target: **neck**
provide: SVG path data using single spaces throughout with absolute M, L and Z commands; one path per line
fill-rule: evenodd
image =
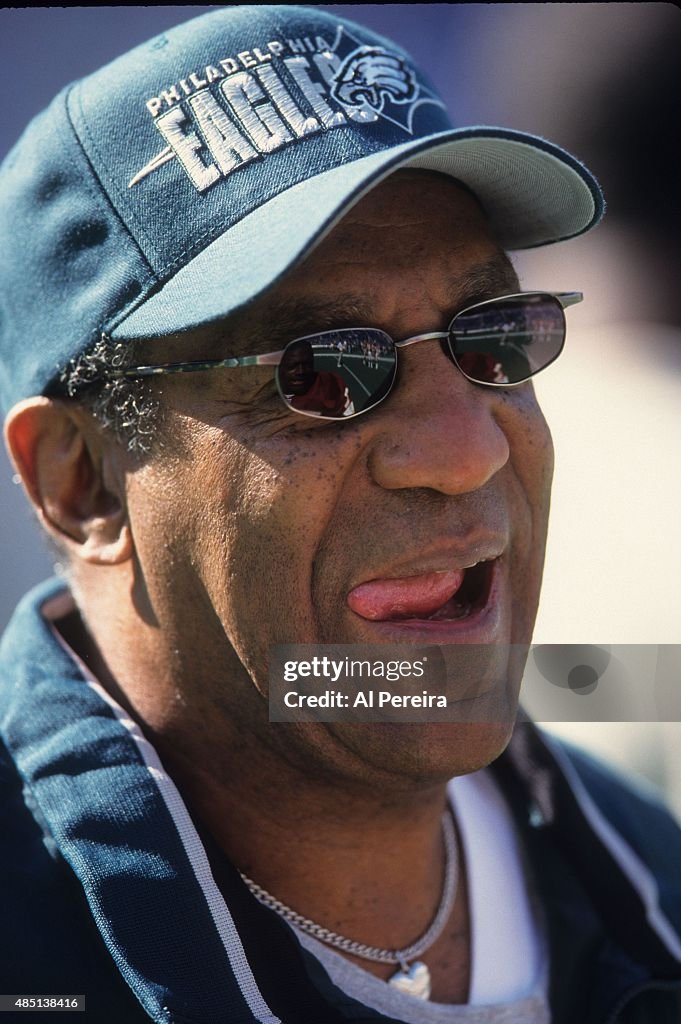
M 305 748 L 307 758 L 302 764 L 278 745 L 266 746 L 249 736 L 222 735 L 208 746 L 203 732 L 201 752 L 197 750 L 194 738 L 172 734 L 154 736 L 161 754 L 185 798 L 235 864 L 266 888 L 307 884 L 312 873 L 334 880 L 333 889 L 338 889 L 339 874 L 347 873 L 348 879 L 376 876 L 377 883 L 385 874 L 411 876 L 441 859 L 439 836 L 440 818 L 446 802 L 445 783 L 411 786 L 387 777 L 386 771 L 367 771 L 367 765 L 357 765 L 323 725 L 308 725 L 308 734 L 316 739 Z M 399 863 L 391 864 L 395 850 L 399 848 Z M 289 730 L 289 726 L 271 726 L 272 730 Z
M 447 794 L 443 785 L 420 790 L 419 795 L 381 797 L 370 791 L 331 789 L 328 783 L 316 781 L 313 769 L 305 777 L 278 764 L 273 772 L 248 771 L 248 761 L 232 765 L 235 785 L 224 787 L 217 772 L 203 770 L 179 757 L 168 752 L 170 770 L 192 812 L 203 821 L 219 845 L 241 872 L 281 903 L 314 924 L 360 944 L 387 950 L 403 949 L 420 939 L 435 919 L 442 903 L 445 880 L 445 852 L 442 819 Z M 430 970 L 433 999 L 443 1002 L 465 1002 L 471 969 L 465 864 L 459 848 L 459 880 L 454 907 L 441 921 L 442 930 L 418 957 Z M 343 954 L 373 975 L 386 981 L 399 972 L 395 964 L 373 962 L 346 950 Z M 276 779 L 276 785 L 263 784 L 263 779 Z
M 205 823 L 237 868 L 278 901 L 320 927 L 352 941 L 384 950 L 402 950 L 421 938 L 435 920 L 442 903 L 445 881 L 445 852 L 441 820 L 447 794 L 444 785 L 423 788 L 417 793 L 380 796 L 380 787 L 365 790 L 331 789 L 328 783 L 317 780 L 313 769 L 306 776 L 279 768 L 276 773 L 242 772 L 236 766 L 236 785 L 225 790 L 212 772 L 198 772 L 195 765 L 184 768 L 175 756 L 171 770 L 190 807 Z M 432 998 L 439 1002 L 465 1002 L 470 979 L 470 945 L 465 861 L 459 847 L 459 880 L 453 909 L 441 920 L 442 930 L 418 957 L 430 971 Z M 372 962 L 347 950 L 342 953 L 366 971 L 385 981 L 400 973 L 395 964 Z M 276 786 L 262 785 L 263 777 L 277 779 Z

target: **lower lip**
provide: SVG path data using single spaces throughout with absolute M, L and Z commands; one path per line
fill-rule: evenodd
M 351 612 L 364 626 L 377 633 L 384 639 L 413 642 L 419 638 L 424 638 L 431 642 L 448 643 L 486 643 L 499 641 L 502 624 L 502 588 L 500 566 L 500 559 L 496 559 L 491 566 L 487 592 L 480 605 L 464 618 L 435 620 L 426 619 L 370 620 Z

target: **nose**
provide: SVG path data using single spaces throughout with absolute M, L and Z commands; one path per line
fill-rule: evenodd
M 375 482 L 385 489 L 426 488 L 450 495 L 470 493 L 481 488 L 508 462 L 510 455 L 509 441 L 494 415 L 499 398 L 495 390 L 468 381 L 442 350 L 437 341 L 431 339 L 399 353 L 399 375 L 393 391 L 376 413 L 378 430 L 368 456 L 369 469 Z

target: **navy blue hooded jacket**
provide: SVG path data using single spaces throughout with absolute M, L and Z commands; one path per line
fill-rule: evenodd
M 339 991 L 281 918 L 255 901 L 228 860 L 197 827 L 150 744 L 132 721 L 86 678 L 40 614 L 40 606 L 64 585 L 50 582 L 22 602 L 0 646 L 0 985 L 1 993 L 84 995 L 86 1012 L 8 1014 L 2 1019 L 129 1024 L 151 1020 L 168 1024 L 390 1024 L 389 1019 Z M 512 811 L 547 924 L 550 962 L 549 1000 L 554 1024 L 681 1024 L 681 830 L 662 806 L 639 794 L 583 755 L 567 752 L 524 722 L 492 769 Z

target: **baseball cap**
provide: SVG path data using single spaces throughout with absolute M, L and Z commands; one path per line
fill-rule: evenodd
M 47 392 L 68 362 L 92 346 L 103 333 L 122 341 L 171 335 L 226 316 L 254 300 L 299 261 L 365 193 L 398 168 L 417 168 L 449 174 L 476 194 L 502 245 L 511 251 L 576 237 L 597 223 L 603 212 L 602 193 L 591 173 L 570 154 L 540 137 L 498 127 L 455 127 L 423 70 L 397 45 L 356 24 L 319 8 L 259 5 L 222 7 L 171 29 L 63 90 L 46 110 L 31 123 L 0 169 L 0 400 L 7 409 L 22 398 Z

